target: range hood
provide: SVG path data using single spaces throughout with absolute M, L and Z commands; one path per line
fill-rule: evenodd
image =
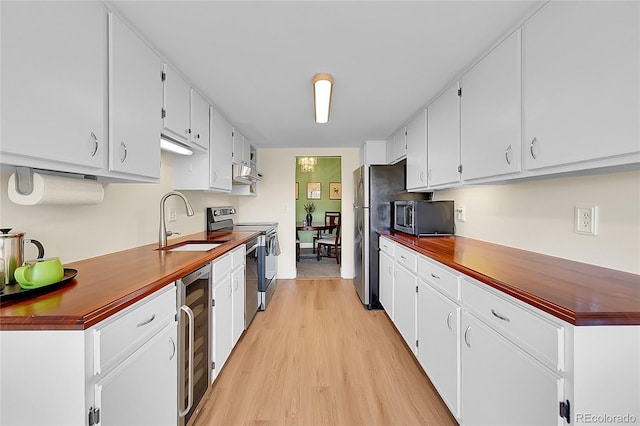
M 233 164 L 233 182 L 236 183 L 250 184 L 254 182 L 262 180 L 262 174 L 257 171 L 246 165 L 241 165 Z

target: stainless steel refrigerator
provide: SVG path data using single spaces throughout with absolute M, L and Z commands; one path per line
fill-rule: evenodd
M 399 194 L 405 193 L 405 161 L 392 165 L 364 165 L 354 171 L 354 208 L 355 230 L 354 246 L 355 257 L 354 261 L 355 269 L 354 286 L 363 304 L 369 309 L 381 307 L 379 301 L 379 256 L 378 231 L 389 231 L 391 223 L 391 213 L 390 202 L 398 198 Z M 418 194 L 417 198 L 425 197 Z

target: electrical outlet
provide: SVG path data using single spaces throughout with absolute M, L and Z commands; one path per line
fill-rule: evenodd
M 176 222 L 177 220 L 177 212 L 176 208 L 172 207 L 170 207 L 169 210 L 168 221 L 171 222 Z
M 597 206 L 591 206 L 585 205 L 583 206 L 575 206 L 575 232 L 581 234 L 592 235 L 596 235 L 596 218 Z
M 457 219 L 460 222 L 465 222 L 466 220 L 466 212 L 465 207 L 458 207 L 457 209 L 456 207 Z

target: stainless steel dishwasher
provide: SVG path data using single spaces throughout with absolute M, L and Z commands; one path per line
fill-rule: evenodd
M 211 337 L 210 325 L 211 301 L 210 293 L 211 285 L 211 265 L 207 264 L 177 281 L 178 319 L 179 340 L 178 363 L 178 395 L 179 425 L 184 426 L 198 410 L 198 404 L 206 393 L 211 382 L 211 362 L 209 349 Z

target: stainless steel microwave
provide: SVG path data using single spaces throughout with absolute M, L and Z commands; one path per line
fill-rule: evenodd
M 398 231 L 416 236 L 439 236 L 454 235 L 455 231 L 454 216 L 454 202 L 449 200 L 436 201 L 418 200 L 402 200 L 392 202 L 392 228 L 396 231 Z

